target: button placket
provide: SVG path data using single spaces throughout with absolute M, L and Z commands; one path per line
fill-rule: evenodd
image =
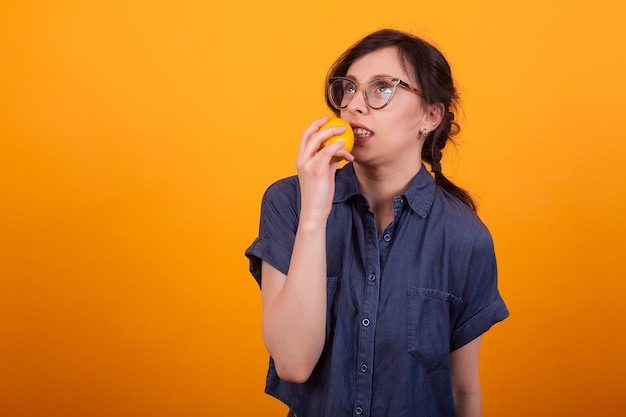
M 378 238 L 373 214 L 364 219 L 365 235 L 372 237 L 366 240 L 365 254 L 367 275 L 365 276 L 366 284 L 364 289 L 363 300 L 360 310 L 359 335 L 357 356 L 355 364 L 356 378 L 356 389 L 353 413 L 356 416 L 369 415 L 371 406 L 373 375 L 372 368 L 374 361 L 375 330 L 380 296 L 380 280 L 381 264 L 380 254 L 385 240 Z

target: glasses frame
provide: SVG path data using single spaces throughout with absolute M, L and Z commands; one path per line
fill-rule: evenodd
M 377 110 L 382 109 L 389 105 L 395 95 L 396 87 L 401 86 L 410 91 L 422 97 L 420 90 L 404 81 L 399 78 L 388 76 L 390 77 L 383 76 L 374 78 L 364 83 L 359 84 L 355 79 L 343 76 L 335 76 L 328 79 L 327 93 L 328 101 L 335 109 L 340 110 L 346 109 L 346 108 L 360 89 L 363 93 L 365 104 L 372 109 Z M 389 81 L 393 86 L 393 90 L 387 101 L 384 105 L 377 107 L 371 105 L 367 96 L 366 87 L 376 81 Z M 348 81 L 352 83 L 356 86 L 356 91 L 350 100 L 343 106 L 338 106 L 332 98 L 331 86 L 337 81 Z

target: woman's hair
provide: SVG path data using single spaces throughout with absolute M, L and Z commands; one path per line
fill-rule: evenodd
M 435 130 L 427 135 L 422 151 L 422 160 L 430 165 L 437 185 L 456 197 L 475 212 L 476 206 L 469 193 L 451 182 L 442 174 L 441 165 L 442 151 L 448 140 L 453 141 L 452 137 L 459 132 L 460 127 L 456 121 L 454 113 L 457 108 L 458 95 L 453 81 L 449 64 L 440 51 L 426 41 L 407 33 L 391 29 L 385 29 L 372 33 L 359 41 L 340 56 L 330 69 L 327 78 L 346 75 L 349 68 L 354 61 L 374 51 L 387 47 L 394 47 L 398 49 L 401 61 L 407 73 L 413 74 L 421 94 L 422 100 L 427 104 L 442 104 L 444 108 L 441 122 Z M 326 95 L 327 104 L 339 117 L 339 111 L 333 108 Z

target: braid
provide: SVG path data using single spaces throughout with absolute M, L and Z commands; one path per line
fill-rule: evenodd
M 444 176 L 441 165 L 442 151 L 448 140 L 453 141 L 452 136 L 456 135 L 460 130 L 460 126 L 454 120 L 454 113 L 450 111 L 446 111 L 442 121 L 435 131 L 430 134 L 426 134 L 422 154 L 422 159 L 431 165 L 431 170 L 433 173 L 436 184 L 453 195 L 475 212 L 477 211 L 476 205 L 468 192 L 457 186 Z
M 428 135 L 425 131 L 424 136 L 425 141 L 423 146 L 422 155 L 422 159 L 431 165 L 431 171 L 434 173 L 441 173 L 442 171 L 441 164 L 442 152 L 448 140 L 451 136 L 456 134 L 459 130 L 458 124 L 454 123 L 454 114 L 448 110 L 436 130 Z
M 442 150 L 445 145 L 446 140 L 444 136 L 443 142 L 441 139 L 441 135 L 436 131 L 430 135 L 429 153 L 430 157 L 428 161 L 431 166 L 431 171 L 436 174 L 442 172 L 441 164 L 442 154 Z

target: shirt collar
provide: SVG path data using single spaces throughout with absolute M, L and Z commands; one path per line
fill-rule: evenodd
M 436 192 L 436 186 L 434 180 L 423 164 L 422 166 L 411 182 L 408 188 L 402 195 L 413 211 L 423 218 L 427 217 L 434 200 Z M 353 163 L 348 163 L 344 167 L 337 171 L 334 198 L 332 203 L 338 203 L 343 202 L 355 195 L 361 194 L 359 190 L 357 178 L 354 169 Z

